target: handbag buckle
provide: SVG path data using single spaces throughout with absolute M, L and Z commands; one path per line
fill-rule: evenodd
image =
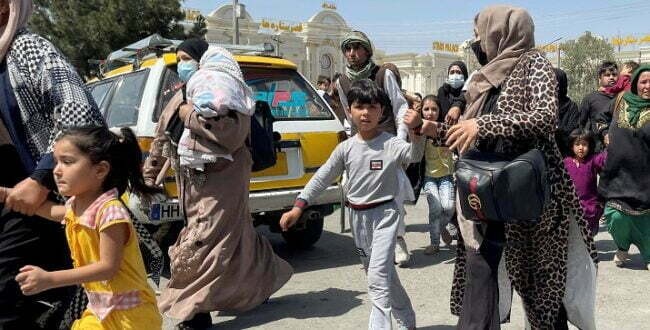
M 478 195 L 474 193 L 472 193 L 467 196 L 469 206 L 475 211 L 480 211 L 482 207 L 481 201 Z

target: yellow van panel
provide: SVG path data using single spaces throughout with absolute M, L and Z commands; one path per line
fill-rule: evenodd
M 303 164 L 305 168 L 312 168 L 319 167 L 325 163 L 338 143 L 338 136 L 336 132 L 310 132 L 308 133 L 300 133 L 300 141 L 302 148 L 302 152 Z
M 288 169 L 286 153 L 282 152 L 278 152 L 276 156 L 277 156 L 276 163 L 274 166 L 264 170 L 255 172 L 252 172 L 251 177 L 256 178 L 256 177 L 275 176 L 280 176 L 288 174 Z
M 176 197 L 178 197 L 178 187 L 175 180 L 175 174 L 174 170 L 170 167 L 169 167 L 163 180 L 163 188 L 167 196 Z
M 313 173 L 309 173 L 300 178 L 288 180 L 278 180 L 263 182 L 251 182 L 249 188 L 251 192 L 255 191 L 270 190 L 277 189 L 298 188 L 303 187 L 306 185 L 313 175 Z
M 307 132 L 303 133 L 281 133 L 283 141 L 300 140 L 301 148 L 301 152 L 303 163 L 303 167 L 306 173 L 303 177 L 295 179 L 266 181 L 264 182 L 250 182 L 250 191 L 256 191 L 276 189 L 283 189 L 304 187 L 317 169 L 325 163 L 338 143 L 338 136 L 337 132 Z M 268 170 L 271 170 L 278 166 L 283 166 L 278 160 L 277 165 Z M 284 164 L 286 167 L 286 160 Z
M 265 67 L 278 68 L 291 69 L 296 70 L 297 68 L 296 64 L 288 60 L 280 58 L 263 56 L 237 55 L 233 56 L 237 62 L 242 66 L 260 66 Z

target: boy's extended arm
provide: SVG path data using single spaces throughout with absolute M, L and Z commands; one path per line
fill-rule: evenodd
M 300 199 L 304 201 L 308 204 L 312 202 L 328 187 L 334 182 L 334 180 L 342 174 L 344 170 L 344 158 L 342 144 L 339 144 L 332 153 L 327 161 L 315 174 L 304 188 L 298 197 Z
M 339 144 L 332 153 L 327 161 L 314 175 L 297 198 L 296 202 L 291 210 L 283 214 L 280 220 L 280 226 L 283 231 L 287 231 L 291 227 L 298 221 L 301 216 L 304 209 L 320 195 L 320 193 L 324 190 L 338 177 L 342 174 L 345 167 L 341 144 Z
M 425 137 L 418 135 L 417 136 L 411 128 L 408 132 L 410 143 L 397 139 L 393 142 L 396 149 L 394 152 L 398 155 L 400 164 L 405 164 L 416 163 L 421 161 L 424 153 L 425 141 Z

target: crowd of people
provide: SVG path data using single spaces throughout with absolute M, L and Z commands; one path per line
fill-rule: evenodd
M 617 63 L 604 61 L 598 71 L 599 89 L 585 97 L 580 107 L 567 96 L 569 80 L 565 72 L 553 66 L 535 46 L 533 19 L 525 9 L 495 4 L 475 15 L 472 49 L 481 67 L 471 73 L 461 60 L 448 65 L 446 82 L 433 94 L 404 93 L 398 68 L 390 63 L 375 64 L 371 40 L 359 30 L 347 34 L 340 46 L 347 63 L 345 72 L 318 80 L 319 93 L 330 105 L 348 134 L 306 185 L 292 208 L 281 216 L 280 227 L 287 231 L 326 187 L 341 177 L 355 246 L 367 276 L 368 295 L 372 304 L 368 329 L 390 329 L 394 317 L 400 329 L 416 329 L 415 310 L 394 266 L 407 267 L 410 257 L 406 242 L 405 203 L 416 201 L 420 189 L 426 194 L 430 242 L 424 254 L 433 254 L 457 240 L 450 306 L 460 329 L 497 329 L 510 318 L 513 289 L 521 296 L 527 324 L 533 329 L 568 329 L 569 322 L 581 329 L 595 329 L 597 252 L 593 240 L 604 223 L 618 249 L 614 261 L 620 268 L 630 261 L 628 250 L 633 243 L 650 271 L 650 93 L 650 66 L 627 61 L 619 73 Z M 274 253 L 268 240 L 254 230 L 247 203 L 252 157 L 246 144 L 255 103 L 235 58 L 224 48 L 211 47 L 202 39 L 189 39 L 177 46 L 178 74 L 184 83 L 163 110 L 145 163 L 132 130 L 110 131 L 80 76 L 49 41 L 25 29 L 33 7 L 32 0 L 0 0 L 0 148 L 5 161 L 0 182 L 0 329 L 162 329 L 162 314 L 174 321 L 178 329 L 204 329 L 212 326 L 211 311 L 248 311 L 263 303 L 290 280 L 294 269 Z M 455 163 L 470 154 L 511 160 L 534 149 L 542 156 L 547 191 L 542 212 L 535 220 L 511 217 L 485 218 L 484 209 L 501 207 L 479 197 L 491 185 L 475 180 L 467 187 L 458 184 Z M 127 189 L 146 195 L 160 189 L 161 175 L 174 168 L 186 224 L 169 252 L 171 277 L 158 298 L 149 284 L 139 243 L 151 239 L 119 198 Z M 499 203 L 512 203 L 504 191 Z M 467 199 L 460 196 L 468 189 L 472 192 Z M 205 92 L 214 97 L 192 97 Z

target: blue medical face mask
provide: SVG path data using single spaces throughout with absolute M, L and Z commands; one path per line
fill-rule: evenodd
M 464 76 L 461 74 L 450 74 L 448 77 L 447 82 L 452 88 L 456 89 L 462 87 L 464 83 Z
M 185 82 L 188 82 L 193 74 L 198 70 L 199 64 L 194 60 L 190 60 L 192 61 L 180 61 L 177 66 L 177 72 L 179 76 L 180 79 Z

